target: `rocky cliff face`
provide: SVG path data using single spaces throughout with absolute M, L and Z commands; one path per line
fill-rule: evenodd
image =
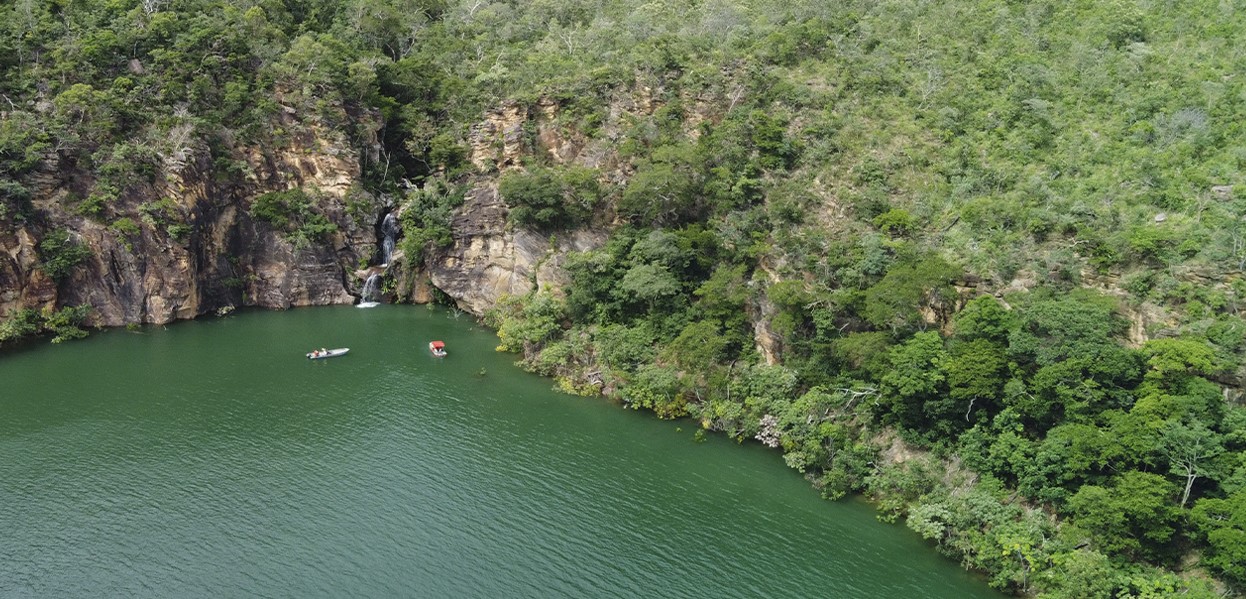
M 75 169 L 50 156 L 34 186 L 33 214 L 23 218 L 9 214 L 0 225 L 0 315 L 19 309 L 91 304 L 93 324 L 113 326 L 135 323 L 163 323 L 239 306 L 285 307 L 352 302 L 350 290 L 358 285 L 345 274 L 372 252 L 375 241 L 371 231 L 355 223 L 347 213 L 345 199 L 350 186 L 360 177 L 360 164 L 336 141 L 308 128 L 281 149 L 240 148 L 231 156 L 242 172 L 224 179 L 214 172 L 208 149 L 191 144 L 176 156 L 167 156 L 153 183 L 132 186 L 102 213 L 89 218 L 76 211 L 76 200 L 89 185 Z M 295 187 L 311 190 L 316 200 L 315 209 L 338 227 L 327 242 L 299 246 L 264 221 L 253 220 L 248 211 L 255 196 Z M 69 230 L 72 241 L 89 249 L 90 255 L 57 284 L 41 266 L 38 246 L 42 239 L 55 230 Z
M 377 238 L 369 223 L 356 223 L 347 210 L 347 196 L 361 176 L 359 160 L 334 133 L 295 123 L 287 110 L 282 125 L 300 133 L 279 148 L 240 147 L 229 157 L 242 168 L 224 180 L 213 169 L 213 158 L 203 142 L 188 141 L 177 153 L 166 156 L 154 183 L 131 187 L 104 215 L 82 216 L 75 206 L 94 183 L 51 155 L 34 186 L 34 216 L 22 220 L 0 215 L 0 259 L 0 316 L 16 309 L 90 304 L 95 324 L 163 323 L 243 306 L 274 308 L 354 302 L 364 277 L 378 269 L 359 270 L 375 253 Z M 561 267 L 568 253 L 600 247 L 607 240 L 607 227 L 586 228 L 551 236 L 512 227 L 496 186 L 500 173 L 519 166 L 524 156 L 538 156 L 557 164 L 574 164 L 598 169 L 606 185 L 626 182 L 631 166 L 615 152 L 616 141 L 632 114 L 650 114 L 660 106 L 651 88 L 640 86 L 616 92 L 600 136 L 591 139 L 560 122 L 560 106 L 547 99 L 528 106 L 509 101 L 486 113 L 469 135 L 470 159 L 477 171 L 463 205 L 456 211 L 452 225 L 453 247 L 432 254 L 417 268 L 411 284 L 415 301 L 432 301 L 430 283 L 470 313 L 481 315 L 504 295 L 544 288 L 557 292 L 567 283 Z M 330 240 L 300 245 L 248 212 L 256 196 L 296 187 L 315 191 L 317 211 L 338 227 Z M 69 230 L 74 241 L 90 249 L 90 257 L 57 283 L 40 267 L 39 241 L 55 230 Z M 691 129 L 708 115 L 693 111 Z M 136 227 L 117 226 L 126 219 Z
M 639 88 L 623 94 L 612 103 L 604 137 L 590 140 L 573 128 L 560 125 L 560 107 L 554 101 L 543 98 L 530 107 L 509 101 L 486 113 L 483 119 L 471 130 L 469 160 L 480 173 L 452 221 L 453 246 L 427 260 L 422 275 L 466 311 L 480 315 L 505 295 L 520 295 L 539 288 L 559 292 L 567 282 L 562 266 L 568 253 L 594 249 L 604 244 L 609 232 L 603 227 L 587 227 L 551 237 L 508 225 L 508 209 L 497 190 L 498 174 L 519 167 L 524 156 L 536 156 L 558 165 L 576 165 L 598 169 L 607 185 L 626 181 L 629 166 L 618 158 L 611 136 L 632 113 L 651 113 L 656 107 L 649 88 Z M 414 296 L 421 298 L 418 288 Z
M 39 240 L 28 229 L 15 227 L 10 223 L 0 223 L 0 233 L 0 314 L 7 313 L 12 309 L 25 307 L 38 308 L 54 306 L 57 296 L 57 284 L 39 268 L 39 258 L 35 250 Z
M 347 211 L 347 196 L 362 174 L 359 161 L 333 133 L 283 122 L 301 133 L 280 148 L 237 147 L 230 158 L 242 168 L 225 180 L 213 168 L 213 157 L 203 142 L 188 141 L 177 153 L 166 156 L 154 182 L 131 186 L 101 213 L 85 216 L 77 207 L 95 183 L 72 166 L 50 155 L 32 186 L 34 205 L 31 215 L 0 214 L 0 316 L 22 308 L 40 309 L 87 304 L 93 307 L 92 324 L 114 326 L 136 323 L 164 323 L 244 306 L 276 308 L 353 302 L 363 281 L 356 270 L 374 256 L 377 239 L 370 223 L 357 223 Z M 505 294 L 521 294 L 539 286 L 557 289 L 565 283 L 560 266 L 567 252 L 586 250 L 605 242 L 605 231 L 576 231 L 553 238 L 508 227 L 507 208 L 497 193 L 496 173 L 517 166 L 523 152 L 546 152 L 556 161 L 600 166 L 610 153 L 556 127 L 558 105 L 545 101 L 531 108 L 509 102 L 488 113 L 473 131 L 471 160 L 481 172 L 453 222 L 454 247 L 433 257 L 417 272 L 417 301 L 431 301 L 429 282 L 473 314 L 481 314 Z M 314 192 L 316 211 L 338 227 L 330 239 L 300 245 L 249 213 L 254 199 L 262 194 L 297 187 Z M 58 283 L 43 268 L 38 244 L 55 231 L 69 231 L 72 242 L 88 249 L 90 255 Z M 535 140 L 523 132 L 536 122 Z
M 631 88 L 620 88 L 609 100 L 599 135 L 590 138 L 563 120 L 559 103 L 545 98 L 527 106 L 510 100 L 492 109 L 470 130 L 468 159 L 478 171 L 463 205 L 456 212 L 451 226 L 454 243 L 449 249 L 435 253 L 417 272 L 413 295 L 416 301 L 427 301 L 431 295 L 419 283 L 426 280 L 452 298 L 460 308 L 479 316 L 505 294 L 520 295 L 535 289 L 546 289 L 558 293 L 567 282 L 562 266 L 568 253 L 600 248 L 608 239 L 611 215 L 599 215 L 599 226 L 581 228 L 551 237 L 509 225 L 508 210 L 496 187 L 503 172 L 521 167 L 524 158 L 535 158 L 559 165 L 574 165 L 597 169 L 604 187 L 624 185 L 632 173 L 632 165 L 617 154 L 618 143 L 636 115 L 651 115 L 662 106 L 661 91 L 639 83 Z M 714 117 L 710 102 L 700 97 L 687 97 L 680 99 L 693 109 L 686 114 L 685 131 L 695 138 L 698 124 Z
M 377 240 L 370 223 L 356 223 L 347 210 L 347 196 L 361 176 L 359 160 L 338 134 L 298 123 L 288 108 L 280 123 L 288 130 L 302 132 L 277 148 L 239 147 L 230 158 L 241 167 L 224 180 L 213 168 L 214 158 L 203 142 L 189 141 L 165 157 L 154 182 L 132 186 L 102 214 L 83 216 L 76 208 L 94 181 L 50 155 L 32 188 L 35 199 L 34 216 L 0 215 L 0 317 L 16 309 L 90 304 L 94 325 L 115 326 L 133 323 L 163 323 L 243 306 L 274 308 L 353 302 L 368 270 L 359 269 L 374 256 Z M 551 237 L 508 225 L 508 209 L 496 190 L 499 173 L 518 167 L 525 156 L 540 156 L 557 164 L 575 164 L 598 169 L 607 185 L 625 183 L 631 169 L 613 150 L 619 134 L 632 114 L 650 114 L 660 106 L 652 89 L 641 85 L 612 98 L 603 136 L 590 139 L 560 122 L 560 106 L 547 99 L 528 106 L 509 101 L 486 113 L 470 134 L 470 160 L 478 169 L 471 188 L 452 223 L 453 247 L 433 254 L 415 270 L 413 299 L 431 301 L 430 284 L 444 292 L 462 308 L 479 316 L 505 294 L 523 294 L 535 288 L 560 289 L 566 282 L 561 266 L 568 252 L 598 248 L 607 239 L 606 227 L 586 228 Z M 248 212 L 256 196 L 298 187 L 315 192 L 315 209 L 338 227 L 330 239 L 299 245 Z M 88 248 L 91 255 L 58 283 L 41 267 L 40 240 L 57 230 L 69 231 L 74 242 Z
M 579 230 L 553 237 L 544 237 L 527 230 L 514 230 L 507 227 L 507 209 L 495 186 L 488 182 L 481 182 L 468 193 L 465 203 L 456 214 L 452 227 L 455 245 L 430 262 L 427 268 L 427 275 L 432 284 L 455 300 L 459 307 L 474 314 L 481 315 L 504 295 L 522 295 L 534 289 L 560 290 L 567 282 L 562 266 L 568 251 L 587 251 L 605 243 L 606 231 Z

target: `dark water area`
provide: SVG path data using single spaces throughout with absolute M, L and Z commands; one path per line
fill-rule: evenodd
M 249 313 L 134 331 L 114 330 L 60 346 L 38 345 L 0 355 L 0 597 L 723 597 L 980 598 L 1001 597 L 901 526 L 879 523 L 870 507 L 858 501 L 826 502 L 772 450 L 711 435 L 697 443 L 693 423 L 664 421 L 607 402 L 558 394 L 546 380 L 519 371 L 512 355 L 495 353 L 496 336 L 472 321 L 427 307 L 383 306 L 373 309 L 337 307 Z M 346 356 L 312 361 L 304 353 L 317 348 L 350 347 Z M 444 340 L 450 355 L 435 359 L 427 348 L 430 340 Z

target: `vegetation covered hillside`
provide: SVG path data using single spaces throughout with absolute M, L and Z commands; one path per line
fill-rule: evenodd
M 39 220 L 29 196 L 50 156 L 90 174 L 84 210 L 105 210 L 186 122 L 212 147 L 280 142 L 283 107 L 315 113 L 315 124 L 351 139 L 363 165 L 364 196 L 404 195 L 404 251 L 413 268 L 451 242 L 452 215 L 467 188 L 496 187 L 510 209 L 510 227 L 558 236 L 582 228 L 608 229 L 605 245 L 567 258 L 568 285 L 506 300 L 488 315 L 506 348 L 571 392 L 614 394 L 630 405 L 775 447 L 829 497 L 858 492 L 1002 589 L 1043 597 L 1222 596 L 1246 588 L 1246 408 L 1241 403 L 1246 296 L 1246 51 L 1246 25 L 1233 3 L 1140 1 L 1083 2 L 962 0 L 953 2 L 601 1 L 201 0 L 84 2 L 20 0 L 1 9 L 0 223 Z M 475 161 L 484 144 L 472 128 L 498 106 L 547 119 L 544 133 L 527 122 L 510 133 L 525 151 L 505 161 Z

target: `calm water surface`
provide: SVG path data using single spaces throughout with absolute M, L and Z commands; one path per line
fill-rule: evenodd
M 597 400 L 558 395 L 549 381 L 518 371 L 513 356 L 495 353 L 496 337 L 471 321 L 422 307 L 384 306 L 370 310 L 341 307 L 250 313 L 135 332 L 111 331 L 56 347 L 42 345 L 0 356 L 0 597 L 734 597 L 955 598 L 1000 597 L 903 528 L 879 523 L 868 505 L 825 502 L 774 452 L 712 436 L 697 444 L 691 423 L 662 421 Z M 344 357 L 309 362 L 303 353 L 319 347 L 351 347 Z M 451 355 L 437 360 L 426 349 L 431 339 L 445 340 Z

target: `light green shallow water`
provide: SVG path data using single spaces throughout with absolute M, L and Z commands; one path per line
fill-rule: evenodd
M 370 310 L 341 307 L 245 314 L 137 332 L 111 331 L 60 346 L 38 346 L 0 356 L 0 597 L 749 597 L 942 598 L 1000 597 L 903 528 L 878 523 L 871 508 L 858 502 L 825 502 L 772 451 L 712 436 L 697 444 L 690 422 L 664 422 L 599 400 L 558 395 L 547 380 L 519 372 L 511 355 L 497 354 L 492 332 L 424 307 L 383 306 Z M 312 362 L 303 353 L 321 347 L 351 347 L 347 356 Z M 433 359 L 426 348 L 431 339 L 446 340 L 450 356 Z

